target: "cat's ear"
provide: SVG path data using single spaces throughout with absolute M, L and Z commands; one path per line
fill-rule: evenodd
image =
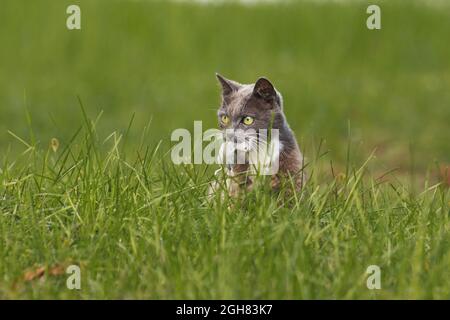
M 238 83 L 234 81 L 227 79 L 219 74 L 217 73 L 216 72 L 216 76 L 220 83 L 222 87 L 222 90 L 223 96 L 226 96 L 239 89 L 241 85 Z
M 260 77 L 256 82 L 254 86 L 253 94 L 266 100 L 269 100 L 276 99 L 277 95 L 277 94 L 274 87 L 271 82 L 267 79 L 263 77 Z

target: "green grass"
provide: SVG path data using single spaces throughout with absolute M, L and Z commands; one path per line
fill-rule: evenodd
M 450 162 L 449 127 L 450 46 L 446 40 L 450 26 L 450 11 L 409 1 L 382 1 L 382 31 L 375 32 L 365 29 L 365 1 L 347 4 L 299 2 L 283 5 L 244 6 L 233 4 L 212 6 L 146 1 L 76 1 L 82 8 L 82 31 L 68 31 L 65 27 L 65 8 L 74 1 L 39 1 L 3 0 L 0 9 L 0 298 L 396 298 L 450 298 L 450 198 L 448 186 L 438 172 Z M 284 95 L 286 115 L 306 155 L 310 178 L 306 188 L 287 204 L 259 188 L 241 200 L 206 199 L 206 189 L 216 167 L 173 165 L 170 159 L 170 134 L 174 128 L 193 128 L 193 120 L 202 120 L 204 129 L 215 127 L 219 89 L 214 76 L 215 70 L 243 82 L 251 82 L 261 75 L 268 76 Z M 82 275 L 81 291 L 69 291 L 65 285 L 65 274 L 24 281 L 24 273 L 42 266 L 49 269 L 57 265 L 80 264 Z M 367 290 L 365 269 L 373 264 L 381 266 L 382 290 Z M 56 152 L 48 145 L 54 137 L 61 142 Z
M 89 121 L 85 136 L 82 132 L 70 143 L 55 152 L 50 148 L 46 151 L 29 146 L 18 161 L 27 165 L 6 161 L 1 169 L 2 197 L 0 221 L 0 249 L 2 281 L 0 285 L 0 295 L 4 298 L 245 298 L 446 298 L 450 297 L 449 204 L 449 191 L 441 186 L 429 186 L 419 194 L 414 194 L 397 182 L 387 182 L 371 175 L 370 160 L 359 168 L 350 165 L 348 175 L 325 179 L 318 168 L 328 161 L 320 151 L 308 167 L 311 177 L 307 187 L 287 204 L 259 188 L 240 199 L 206 198 L 206 188 L 212 177 L 206 166 L 176 166 L 171 163 L 169 154 L 158 148 L 141 147 L 133 157 L 126 157 L 121 151 L 120 136 L 113 135 L 103 144 Z M 82 290 L 73 292 L 65 288 L 65 276 L 48 276 L 42 280 L 24 281 L 24 272 L 34 265 L 50 267 L 57 265 L 78 264 L 82 266 Z M 366 288 L 366 268 L 374 263 L 382 269 L 382 290 L 372 291 Z

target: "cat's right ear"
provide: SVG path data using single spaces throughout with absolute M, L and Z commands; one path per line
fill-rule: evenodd
M 233 92 L 238 90 L 240 86 L 237 82 L 227 79 L 219 74 L 220 73 L 216 73 L 216 76 L 222 87 L 222 92 L 223 96 L 226 96 L 232 93 Z

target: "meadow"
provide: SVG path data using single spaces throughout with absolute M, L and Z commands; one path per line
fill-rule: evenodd
M 382 30 L 375 31 L 365 28 L 367 1 L 331 2 L 300 1 L 251 5 L 235 3 L 202 4 L 158 1 L 40 1 L 3 0 L 0 15 L 0 299 L 105 299 L 109 298 L 166 299 L 351 299 L 450 298 L 450 205 L 448 165 L 450 161 L 450 46 L 446 40 L 450 27 L 450 5 L 428 6 L 424 1 L 382 1 Z M 306 156 L 309 181 L 301 193 L 295 194 L 287 204 L 265 190 L 255 190 L 242 199 L 207 199 L 206 190 L 217 166 L 173 164 L 170 158 L 170 133 L 177 128 L 193 129 L 194 120 L 202 120 L 204 129 L 216 127 L 220 89 L 213 73 L 217 72 L 247 84 L 267 75 L 284 96 L 286 116 Z M 75 2 L 82 9 L 82 30 L 66 29 L 66 7 Z M 73 263 L 81 267 L 81 290 L 67 289 L 65 268 Z M 369 290 L 366 285 L 367 266 L 378 265 L 381 270 L 381 290 Z

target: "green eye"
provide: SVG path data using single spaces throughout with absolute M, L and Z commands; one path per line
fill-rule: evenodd
M 250 125 L 254 122 L 254 118 L 249 116 L 248 116 L 243 119 L 243 123 L 246 125 Z
M 221 118 L 222 123 L 227 124 L 229 123 L 229 117 L 226 115 L 222 115 Z

